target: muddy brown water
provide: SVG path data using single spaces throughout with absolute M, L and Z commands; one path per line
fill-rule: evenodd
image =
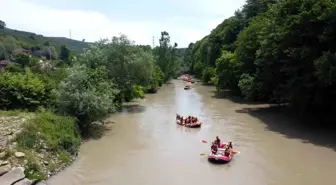
M 165 85 L 157 94 L 147 95 L 146 99 L 131 103 L 122 112 L 109 117 L 114 123 L 108 125 L 108 129 L 100 139 L 93 139 L 82 145 L 78 159 L 68 168 L 48 180 L 48 184 L 53 185 L 188 185 L 230 184 L 239 185 L 335 185 L 336 165 L 336 154 L 331 134 L 296 126 L 291 119 L 269 110 L 268 105 L 242 103 L 229 98 L 221 99 L 214 97 L 214 87 L 209 87 L 196 84 L 192 84 L 192 89 L 188 91 L 183 90 L 185 82 L 174 80 L 171 84 Z M 217 135 L 224 141 L 233 140 L 234 145 L 240 152 L 229 164 L 217 165 L 209 163 L 206 158 L 199 155 L 209 151 L 209 145 L 201 142 L 201 140 L 212 141 Z M 200 129 L 194 128 L 185 128 L 175 124 L 175 113 L 186 115 L 197 115 L 204 123 Z

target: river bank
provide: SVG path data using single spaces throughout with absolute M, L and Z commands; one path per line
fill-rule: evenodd
M 76 158 L 78 148 L 81 142 L 79 134 L 77 132 L 75 119 L 68 117 L 55 115 L 50 112 L 43 112 L 29 113 L 17 111 L 1 111 L 0 115 L 0 174 L 10 173 L 19 167 L 24 168 L 24 175 L 27 179 L 39 181 L 44 180 L 59 172 L 72 163 Z M 14 175 L 14 178 L 18 177 Z

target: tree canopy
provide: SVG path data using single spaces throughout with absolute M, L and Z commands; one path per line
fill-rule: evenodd
M 319 1 L 311 0 L 267 0 L 263 1 L 255 0 L 248 0 L 241 10 L 237 10 L 233 16 L 225 20 L 214 29 L 209 35 L 198 41 L 189 45 L 187 54 L 184 60 L 191 62 L 190 69 L 196 76 L 202 77 L 204 82 L 215 84 L 218 89 L 232 89 L 239 93 L 245 98 L 257 100 L 263 100 L 280 103 L 288 103 L 302 114 L 313 112 L 323 115 L 331 115 L 332 110 L 331 106 L 336 104 L 336 78 L 335 61 L 336 49 L 331 44 L 335 42 L 336 10 L 336 3 L 331 0 L 323 0 Z M 216 69 L 214 73 L 212 68 Z

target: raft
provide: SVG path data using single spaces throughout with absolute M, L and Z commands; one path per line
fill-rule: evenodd
M 186 86 L 185 85 L 184 90 L 188 90 L 192 88 L 190 86 Z
M 226 145 L 226 143 L 224 142 L 222 142 L 219 147 L 220 148 L 224 148 Z M 239 152 L 234 149 L 231 149 L 232 153 L 235 154 Z
M 230 162 L 232 159 L 234 155 L 233 151 L 229 156 L 225 156 L 224 153 L 225 153 L 225 149 L 219 148 L 218 147 L 218 151 L 217 154 L 213 154 L 211 151 L 208 155 L 208 160 L 212 162 L 216 162 L 223 163 Z
M 183 126 L 184 125 L 183 122 L 182 124 L 180 120 L 176 120 L 176 123 L 179 125 Z
M 193 123 L 191 124 L 185 125 L 186 127 L 195 128 L 201 127 L 201 123 L 199 122 L 195 123 Z
M 199 122 L 186 125 L 186 124 L 180 122 L 180 120 L 176 120 L 176 124 L 187 127 L 192 128 L 196 128 L 201 127 L 201 123 Z

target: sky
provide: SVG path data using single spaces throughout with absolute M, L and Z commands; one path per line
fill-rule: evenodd
M 126 35 L 137 44 L 144 44 L 152 45 L 154 36 L 154 44 L 158 45 L 159 38 L 162 31 L 167 31 L 171 38 L 171 43 L 177 42 L 179 47 L 187 47 L 190 42 L 194 42 L 201 39 L 225 19 L 233 15 L 235 11 L 243 6 L 245 0 L 171 0 L 167 1 L 157 0 L 141 0 L 137 1 L 133 0 L 0 0 L 1 9 L 0 12 L 0 20 L 4 21 L 8 28 L 32 32 L 46 36 L 70 37 L 69 30 L 71 30 L 71 38 L 79 40 L 85 39 L 85 41 L 92 42 L 105 38 L 110 38 L 117 36 L 121 33 Z

